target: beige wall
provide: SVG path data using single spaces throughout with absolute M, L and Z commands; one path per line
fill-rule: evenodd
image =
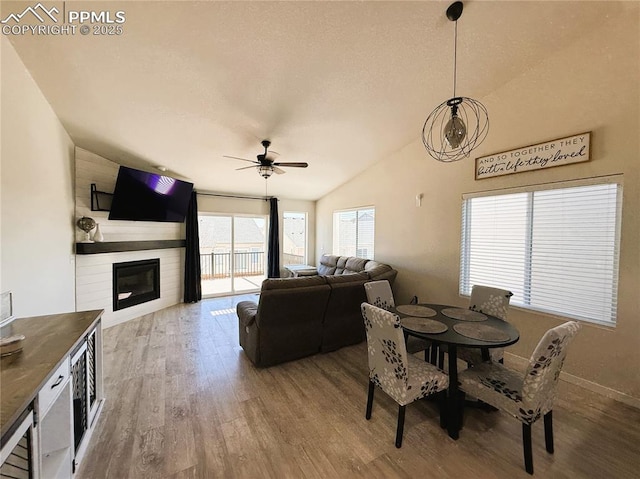
M 14 299 L 14 313 L 18 316 L 48 314 L 75 310 L 74 289 L 74 253 L 73 143 L 7 38 L 0 39 L 2 99 L 1 122 L 2 137 L 1 150 L 1 167 L 2 171 L 0 191 L 1 219 L 1 286 L 3 290 L 12 290 Z
M 205 213 L 258 215 L 269 216 L 269 203 L 265 201 L 253 199 L 231 198 L 212 196 L 201 194 L 198 197 L 198 211 Z M 315 202 L 311 201 L 279 198 L 278 205 L 280 236 L 280 256 L 282 259 L 283 237 L 283 215 L 285 211 L 298 212 L 307 212 L 308 260 L 309 264 L 317 264 L 314 256 L 316 248 L 315 245 L 315 225 L 316 221 L 315 212 Z M 281 275 L 286 277 L 286 272 L 281 269 Z
M 488 138 L 469 159 L 451 164 L 440 163 L 427 156 L 420 138 L 317 202 L 317 255 L 332 249 L 332 211 L 369 204 L 376 207 L 375 259 L 394 265 L 399 271 L 395 288 L 398 302 L 406 302 L 414 293 L 423 301 L 439 302 L 465 306 L 468 300 L 458 295 L 461 212 L 461 195 L 465 193 L 619 173 L 624 176 L 624 191 L 617 324 L 615 328 L 606 328 L 586 323 L 571 349 L 564 369 L 573 380 L 631 403 L 640 404 L 640 306 L 638 290 L 640 279 L 640 151 L 639 140 L 640 95 L 639 4 L 626 4 L 627 15 L 604 22 L 598 30 L 591 31 L 569 48 L 536 65 L 481 100 L 489 110 L 491 126 Z M 585 163 L 474 181 L 474 157 L 571 135 L 592 131 L 592 161 Z M 510 319 L 521 331 L 521 340 L 509 350 L 521 357 L 528 357 L 544 331 L 560 323 L 564 319 L 511 308 Z M 424 192 L 422 207 L 416 207 L 415 195 Z M 416 125 L 417 135 L 422 125 Z

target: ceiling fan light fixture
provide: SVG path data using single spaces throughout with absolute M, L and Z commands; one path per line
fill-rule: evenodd
M 268 155 L 272 153 L 278 155 L 278 153 L 267 150 L 271 144 L 270 140 L 263 140 L 261 143 L 264 148 L 264 153 L 258 154 L 255 161 L 235 156 L 223 155 L 223 157 L 239 160 L 251 163 L 253 165 L 236 169 L 241 170 L 252 168 L 256 168 L 260 176 L 267 179 L 275 173 L 279 175 L 286 173 L 281 167 L 303 168 L 307 168 L 309 165 L 305 162 L 276 162 Z
M 434 159 L 444 162 L 452 162 L 467 158 L 473 150 L 483 142 L 487 135 L 489 124 L 488 112 L 483 104 L 471 98 L 456 96 L 457 27 L 457 21 L 461 16 L 463 8 L 463 2 L 457 1 L 450 5 L 446 12 L 447 18 L 455 23 L 453 97 L 437 106 L 427 118 L 423 127 L 422 136 L 424 146 L 427 151 Z
M 274 170 L 272 166 L 268 166 L 262 165 L 258 167 L 258 172 L 262 177 L 266 179 L 270 177 L 273 174 Z

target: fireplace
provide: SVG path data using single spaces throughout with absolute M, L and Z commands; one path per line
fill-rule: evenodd
M 113 310 L 115 311 L 160 298 L 160 259 L 155 259 L 118 263 L 113 263 Z

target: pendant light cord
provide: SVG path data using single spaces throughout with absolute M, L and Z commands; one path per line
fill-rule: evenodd
M 453 98 L 457 97 L 456 96 L 456 89 L 457 67 L 457 20 L 453 23 L 455 23 L 454 34 L 454 72 L 453 93 Z

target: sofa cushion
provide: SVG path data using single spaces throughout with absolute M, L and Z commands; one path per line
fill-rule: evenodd
M 340 256 L 337 259 L 337 263 L 335 272 L 332 274 L 336 275 L 340 275 L 344 274 L 346 267 L 346 263 L 348 259 L 348 257 Z
M 237 314 L 239 318 L 240 324 L 240 329 L 245 328 L 252 324 L 255 320 L 256 314 L 257 314 L 258 304 L 252 301 L 242 301 L 237 304 Z
M 366 265 L 370 260 L 362 258 L 352 257 L 348 257 L 346 262 L 345 269 L 350 272 L 360 272 L 365 270 Z
M 326 281 L 329 285 L 359 281 L 364 281 L 369 280 L 368 274 L 363 272 L 358 273 L 354 273 L 338 275 L 328 276 L 326 277 Z
M 365 265 L 363 269 L 368 272 L 369 271 L 373 269 L 375 269 L 379 267 L 384 267 L 388 269 L 392 269 L 389 265 L 373 260 L 369 260 Z
M 326 254 L 321 257 L 319 266 L 318 267 L 318 275 L 331 275 L 335 274 L 336 269 L 338 260 L 339 257 L 334 255 L 326 255 Z
M 364 285 L 369 279 L 365 272 L 326 277 L 331 290 L 323 323 L 321 351 L 325 352 L 332 351 L 348 345 L 359 343 L 365 339 L 365 329 L 359 305 L 367 300 Z
M 391 270 L 392 269 L 389 265 L 378 263 L 374 261 L 370 261 L 365 267 L 365 272 L 367 272 L 371 278 L 376 277 Z M 376 263 L 370 267 L 369 266 L 370 263 Z
M 371 280 L 388 280 L 392 284 L 393 284 L 397 275 L 397 271 L 389 266 L 387 265 L 381 265 L 377 267 L 367 270 L 367 275 L 368 274 Z
M 332 275 L 336 272 L 336 267 L 334 266 L 329 266 L 321 264 L 320 264 L 317 269 L 318 271 L 318 275 Z
M 324 276 L 302 276 L 304 277 L 288 278 L 279 278 L 265 279 L 262 284 L 261 291 L 284 289 L 290 289 L 322 285 L 326 284 L 326 280 Z

